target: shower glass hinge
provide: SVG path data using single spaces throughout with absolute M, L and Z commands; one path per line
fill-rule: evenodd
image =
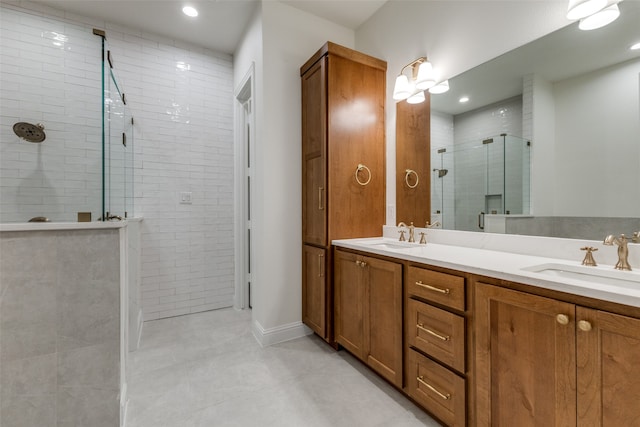
M 127 141 L 126 134 L 124 131 L 122 134 L 122 142 L 123 146 L 127 147 Z
M 439 154 L 444 153 L 446 152 L 446 148 L 440 148 L 442 149 L 438 149 L 437 152 Z

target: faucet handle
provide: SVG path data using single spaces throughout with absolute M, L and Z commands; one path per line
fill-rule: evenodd
M 421 236 L 419 243 L 422 244 L 426 244 L 427 242 L 426 237 L 426 233 L 424 232 L 420 232 L 420 236 Z
M 582 247 L 581 250 L 586 251 L 585 257 L 584 258 L 582 262 L 582 265 L 589 266 L 597 266 L 597 264 L 594 258 L 593 257 L 592 252 L 596 251 L 599 249 L 592 247 Z
M 640 243 L 640 231 L 635 231 L 637 232 L 633 232 L 632 237 L 632 239 L 631 239 L 633 243 Z
M 400 234 L 399 241 L 406 241 L 405 234 L 406 230 L 399 230 L 398 233 Z

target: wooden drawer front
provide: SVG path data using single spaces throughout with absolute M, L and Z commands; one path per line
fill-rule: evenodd
M 414 267 L 409 267 L 408 276 L 408 290 L 409 294 L 453 308 L 461 311 L 465 311 L 465 279 L 461 277 L 420 268 Z
M 409 350 L 409 365 L 407 369 L 407 385 L 409 395 L 418 403 L 449 426 L 465 426 L 466 418 L 465 407 L 466 403 L 465 392 L 465 380 L 449 370 L 413 350 Z
M 406 331 L 409 345 L 413 346 L 437 359 L 447 365 L 460 372 L 465 372 L 465 321 L 463 317 L 412 299 L 408 299 Z

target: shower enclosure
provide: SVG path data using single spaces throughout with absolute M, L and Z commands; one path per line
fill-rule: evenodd
M 26 222 L 31 219 L 67 222 L 81 220 L 97 220 L 133 216 L 133 164 L 134 124 L 121 83 L 116 77 L 111 56 L 104 33 L 69 21 L 60 26 L 28 11 L 5 7 L 0 18 L 0 27 L 8 36 L 1 41 L 0 80 L 2 84 L 0 95 L 0 223 Z
M 432 175 L 432 221 L 439 219 L 444 228 L 468 231 L 482 231 L 484 227 L 484 214 L 507 215 L 528 214 L 530 210 L 530 141 L 517 136 L 500 134 L 478 141 L 433 149 L 431 153 Z

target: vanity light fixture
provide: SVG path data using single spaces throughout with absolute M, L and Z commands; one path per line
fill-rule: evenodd
M 441 82 L 430 88 L 429 87 L 429 92 L 433 94 L 439 94 L 447 92 L 450 89 L 448 80 L 445 80 Z
M 573 20 L 580 19 L 579 29 L 584 30 L 593 30 L 607 25 L 617 19 L 620 14 L 620 11 L 617 4 L 623 0 L 569 0 L 569 5 L 567 14 L 567 18 Z
M 591 15 L 601 10 L 607 6 L 608 0 L 569 0 L 568 10 L 566 15 L 567 19 L 574 20 L 582 19 Z
M 190 6 L 185 6 L 182 8 L 182 12 L 186 15 L 190 17 L 196 17 L 198 16 L 198 12 L 194 7 Z
M 637 43 L 636 43 L 630 46 L 630 50 L 639 50 L 640 48 L 640 42 L 639 42 Z
M 393 99 L 399 101 L 407 99 L 411 103 L 418 103 L 422 102 L 426 99 L 423 91 L 432 87 L 436 84 L 432 64 L 428 61 L 426 57 L 421 57 L 404 66 L 396 79 L 393 94 Z M 411 80 L 403 72 L 410 66 L 412 71 Z
M 599 11 L 594 14 L 580 20 L 579 29 L 584 30 L 591 30 L 603 27 L 616 20 L 620 16 L 620 11 L 617 4 L 613 4 Z

